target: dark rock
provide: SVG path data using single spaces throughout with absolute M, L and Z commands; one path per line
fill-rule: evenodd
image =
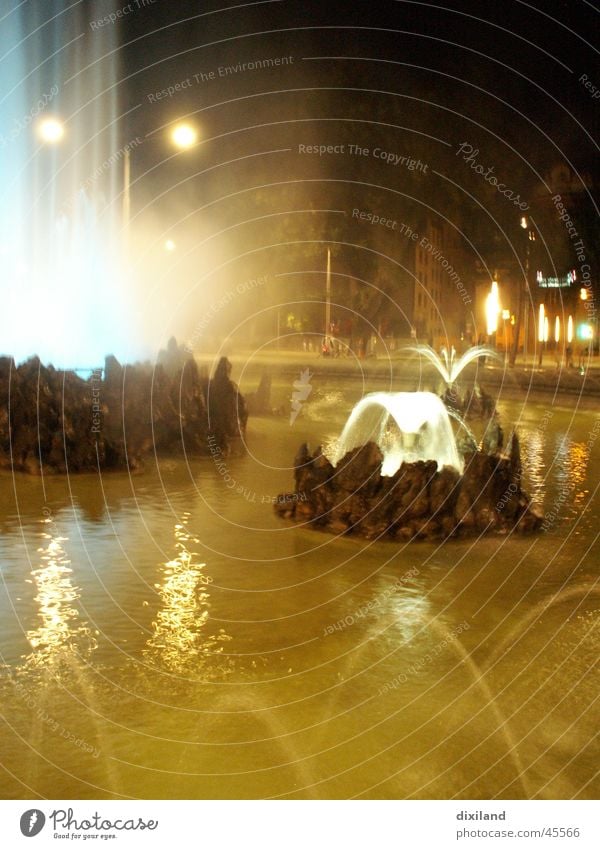
M 117 387 L 121 384 L 123 377 L 123 369 L 117 359 L 112 355 L 107 355 L 105 358 L 104 375 L 104 381 L 107 386 L 113 387 Z
M 303 443 L 300 447 L 294 459 L 294 475 L 297 492 L 302 490 L 300 483 L 303 479 L 304 470 L 312 460 L 310 453 L 309 448 L 307 443 Z
M 431 514 L 439 516 L 446 515 L 452 515 L 458 498 L 460 476 L 457 470 L 451 467 L 445 467 L 440 470 L 439 474 L 435 475 L 431 481 L 429 490 Z
M 245 435 L 248 413 L 244 399 L 234 382 L 230 379 L 231 365 L 227 357 L 222 357 L 218 363 L 213 376 L 208 385 L 207 404 L 209 429 L 212 434 L 217 445 L 225 452 L 229 449 L 231 439 L 243 439 Z
M 270 373 L 265 370 L 262 375 L 256 392 L 246 394 L 246 401 L 249 414 L 254 415 L 269 415 L 273 413 L 271 402 L 271 388 L 272 382 Z
M 209 380 L 190 356 L 181 357 L 180 367 L 174 371 L 173 358 L 165 365 L 140 364 L 123 366 L 111 355 L 105 359 L 104 376 L 99 369 L 87 381 L 70 371 L 59 371 L 41 364 L 38 358 L 32 358 L 16 368 L 12 359 L 0 358 L 0 466 L 35 474 L 93 471 L 99 469 L 127 469 L 138 472 L 143 466 L 143 457 L 151 452 L 183 451 L 187 454 L 211 454 L 208 406 Z M 230 365 L 222 360 L 216 374 L 212 399 L 212 417 L 218 423 L 224 442 L 243 433 L 247 417 L 243 398 L 229 379 Z
M 378 446 L 374 443 L 368 443 L 349 452 L 339 461 L 335 470 L 336 486 L 349 492 L 360 490 L 367 492 L 373 492 L 379 487 L 383 456 Z
M 191 361 L 194 362 L 192 353 L 186 350 L 184 346 L 178 344 L 175 337 L 171 337 L 167 344 L 167 348 L 160 351 L 157 357 L 157 365 L 164 369 L 164 372 L 171 378 L 178 374 L 187 362 Z
M 382 455 L 379 448 L 372 443 L 353 449 L 333 467 L 319 449 L 312 455 L 305 443 L 300 448 L 294 461 L 296 492 L 279 497 L 275 505 L 278 515 L 324 527 L 336 534 L 356 534 L 370 539 L 391 538 L 402 542 L 417 539 L 436 540 L 462 534 L 479 534 L 493 531 L 504 533 L 516 527 L 521 532 L 529 532 L 540 527 L 542 517 L 529 505 L 529 499 L 520 486 L 520 461 L 517 444 L 512 441 L 510 457 L 476 451 L 467 455 L 463 475 L 448 466 L 439 470 L 435 461 L 404 463 L 393 476 L 381 476 Z

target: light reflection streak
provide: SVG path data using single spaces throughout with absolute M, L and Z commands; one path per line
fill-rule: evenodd
M 590 462 L 590 445 L 582 442 L 575 442 L 569 437 L 561 438 L 556 449 L 557 467 L 557 483 L 560 490 L 568 490 L 570 503 L 573 508 L 580 508 L 585 501 L 589 491 L 584 487 Z
M 162 604 L 152 625 L 153 632 L 143 653 L 147 659 L 173 673 L 178 673 L 203 670 L 208 659 L 223 652 L 222 643 L 231 639 L 221 628 L 216 635 L 204 633 L 209 621 L 210 595 L 206 589 L 212 582 L 212 578 L 204 573 L 205 564 L 196 562 L 196 553 L 187 546 L 200 541 L 187 530 L 190 513 L 184 513 L 181 523 L 175 525 L 174 531 L 176 556 L 162 566 L 163 581 L 154 585 Z
M 89 652 L 97 647 L 97 643 L 88 625 L 81 620 L 76 604 L 80 596 L 79 588 L 72 583 L 73 570 L 63 545 L 69 538 L 57 535 L 56 528 L 48 529 L 53 532 L 42 532 L 42 539 L 48 542 L 39 548 L 41 565 L 32 571 L 31 576 L 37 590 L 35 601 L 39 606 L 38 618 L 41 622 L 38 627 L 27 631 L 27 637 L 33 652 L 25 658 L 26 665 L 45 666 L 55 665 L 68 654 L 75 653 Z M 44 525 L 53 524 L 52 519 L 44 518 Z
M 565 460 L 565 473 L 566 479 L 570 481 L 573 488 L 573 504 L 579 505 L 586 500 L 589 491 L 583 487 L 585 482 L 590 460 L 590 451 L 588 446 L 583 443 L 570 442 Z
M 525 433 L 521 442 L 523 465 L 528 480 L 528 490 L 534 502 L 543 503 L 546 489 L 546 465 L 544 457 L 544 450 L 546 446 L 546 440 L 543 434 L 538 429 Z

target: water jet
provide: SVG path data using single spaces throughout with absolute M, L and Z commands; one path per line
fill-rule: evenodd
M 277 514 L 340 534 L 355 534 L 372 538 L 390 538 L 406 541 L 415 538 L 436 539 L 472 533 L 526 531 L 537 529 L 543 520 L 521 487 L 522 471 L 518 436 L 514 431 L 509 441 L 508 456 L 501 454 L 501 440 L 487 440 L 487 452 L 471 444 L 462 456 L 459 452 L 447 409 L 440 398 L 429 392 L 379 392 L 368 395 L 356 404 L 330 457 L 319 448 L 312 454 L 304 443 L 294 460 L 296 492 L 279 495 L 274 505 Z

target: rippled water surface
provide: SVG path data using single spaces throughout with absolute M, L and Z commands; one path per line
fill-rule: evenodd
M 246 456 L 231 457 L 220 469 L 209 459 L 167 458 L 134 478 L 124 474 L 37 479 L 4 475 L 0 480 L 0 622 L 2 722 L 0 726 L 1 791 L 4 797 L 97 798 L 141 797 L 446 798 L 597 797 L 597 716 L 600 597 L 597 548 L 600 427 L 597 406 L 574 399 L 499 402 L 503 424 L 519 422 L 528 491 L 549 515 L 548 530 L 533 537 L 508 536 L 410 545 L 337 538 L 277 520 L 271 498 L 292 486 L 291 461 L 300 442 L 326 443 L 336 437 L 362 389 L 349 381 L 320 378 L 292 427 L 288 417 L 251 419 Z M 275 387 L 282 399 L 291 392 L 291 383 Z

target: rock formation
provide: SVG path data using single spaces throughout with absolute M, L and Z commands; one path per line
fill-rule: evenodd
M 518 437 L 512 434 L 507 457 L 478 451 L 466 456 L 463 475 L 448 466 L 439 470 L 435 461 L 404 463 L 393 476 L 381 476 L 382 455 L 378 445 L 370 443 L 349 452 L 333 467 L 319 448 L 312 456 L 306 444 L 301 447 L 295 459 L 295 492 L 279 495 L 274 503 L 275 510 L 281 517 L 311 524 L 339 534 L 353 534 L 370 538 L 384 538 L 400 540 L 435 539 L 494 531 L 504 533 L 516 529 L 521 532 L 533 531 L 540 526 L 542 518 L 521 488 L 521 465 Z
M 244 436 L 247 418 L 244 400 L 229 376 L 231 365 L 222 357 L 211 381 L 191 356 L 182 357 L 181 349 L 170 343 L 170 349 L 162 354 L 159 365 L 141 364 L 121 366 L 113 356 L 106 357 L 105 366 L 84 379 L 70 371 L 62 371 L 44 365 L 35 357 L 18 366 L 9 358 L 0 358 L 0 467 L 32 473 L 68 473 L 101 469 L 139 469 L 145 455 L 155 452 L 184 452 L 188 455 L 210 454 L 210 443 L 226 453 L 232 440 Z

